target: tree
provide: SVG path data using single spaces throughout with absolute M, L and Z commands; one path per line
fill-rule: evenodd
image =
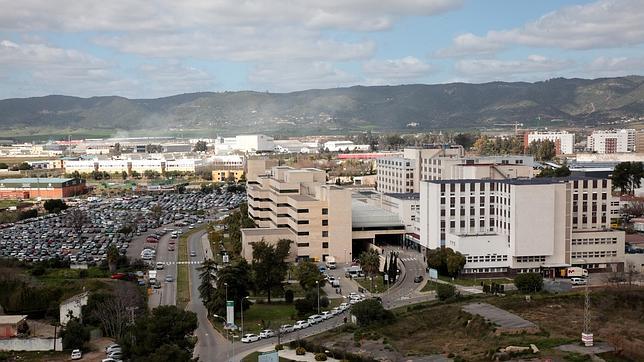
M 84 344 L 90 340 L 90 334 L 89 329 L 82 324 L 78 318 L 71 318 L 67 323 L 64 330 L 61 333 L 63 349 L 69 350 L 70 349 L 84 349 Z
M 612 176 L 611 175 L 613 189 L 620 189 L 621 194 L 626 194 L 624 193 L 632 194 L 635 188 L 639 188 L 641 184 L 641 178 L 644 177 L 644 170 L 642 162 L 622 162 L 615 166 Z
M 287 290 L 286 290 L 284 294 L 285 302 L 289 304 L 292 304 L 294 300 L 294 294 L 293 290 L 289 289 Z
M 522 273 L 517 275 L 514 279 L 514 283 L 517 288 L 524 293 L 537 292 L 541 290 L 543 286 L 543 277 L 538 273 Z
M 87 324 L 99 324 L 102 328 L 104 335 L 112 337 L 119 340 L 125 337 L 128 331 L 128 325 L 131 323 L 132 313 L 136 316 L 141 315 L 146 309 L 145 300 L 135 285 L 128 283 L 117 283 L 112 286 L 111 292 L 97 292 L 91 293 L 88 299 L 88 303 L 85 307 L 84 305 L 82 315 Z
M 82 227 L 87 223 L 89 219 L 85 211 L 78 208 L 72 208 L 66 215 L 65 223 L 70 227 L 74 229 L 79 236 L 82 232 Z
M 201 266 L 197 268 L 200 272 L 199 276 L 201 281 L 201 282 L 198 288 L 200 295 L 204 305 L 208 305 L 215 295 L 215 288 L 217 265 L 214 260 L 208 259 L 203 262 Z
M 555 169 L 548 167 L 543 169 L 536 177 L 554 177 L 558 178 L 563 177 L 567 177 L 571 175 L 571 172 L 567 165 L 562 165 L 562 166 L 558 168 L 553 168 Z
M 556 147 L 554 142 L 549 140 L 544 140 L 540 141 L 534 141 L 529 144 L 527 153 L 533 155 L 536 160 L 541 161 L 549 161 L 553 159 L 556 155 Z
M 142 358 L 141 361 L 144 362 L 164 362 L 187 361 L 192 361 L 192 354 L 190 351 L 181 348 L 175 344 L 164 344 L 151 354 Z
M 282 284 L 288 270 L 288 266 L 285 261 L 289 254 L 292 241 L 287 239 L 281 239 L 274 245 L 269 244 L 262 240 L 262 241 L 253 244 L 252 260 L 253 282 L 258 291 L 266 291 L 268 303 L 271 303 L 271 292 L 273 288 L 282 288 Z
M 298 316 L 303 317 L 312 313 L 316 313 L 318 304 L 318 295 L 317 290 L 311 289 L 305 292 L 305 297 L 300 299 L 295 300 L 294 305 L 295 308 L 298 313 Z M 329 301 L 326 296 L 320 295 L 320 307 L 323 308 L 327 307 L 329 305 Z
M 198 325 L 197 317 L 194 312 L 181 310 L 175 306 L 160 306 L 152 310 L 151 314 L 143 316 L 137 319 L 131 331 L 131 338 L 123 338 L 120 342 L 124 349 L 125 354 L 129 356 L 131 360 L 156 361 L 152 356 L 159 356 L 161 351 L 166 351 L 168 359 L 162 357 L 161 361 L 190 361 L 194 347 L 194 340 L 190 337 Z M 170 359 L 171 356 L 180 359 Z
M 116 271 L 118 263 L 119 255 L 120 257 L 119 252 L 117 248 L 114 244 L 111 244 L 107 249 L 107 261 L 109 268 L 110 272 L 113 273 Z
M 300 261 L 297 266 L 296 275 L 302 288 L 306 291 L 312 289 L 316 287 L 316 281 L 320 283 L 320 287 L 324 287 L 325 279 L 315 264 L 309 261 Z
M 473 146 L 476 140 L 475 135 L 468 133 L 460 133 L 453 137 L 453 139 L 454 143 L 463 146 L 463 148 L 467 150 L 468 149 Z
M 454 286 L 450 284 L 442 283 L 438 283 L 436 287 L 436 291 L 437 297 L 440 300 L 445 300 L 453 297 L 456 295 L 456 291 Z
M 367 299 L 353 305 L 350 313 L 356 317 L 358 325 L 362 327 L 379 324 L 389 324 L 395 320 L 394 314 L 390 311 L 383 308 L 382 304 L 375 299 Z
M 429 267 L 437 270 L 439 274 L 453 277 L 457 275 L 466 263 L 466 259 L 461 253 L 455 252 L 450 248 L 441 247 L 436 249 L 429 249 L 427 252 L 427 263 Z
M 65 202 L 60 199 L 49 199 L 45 201 L 43 206 L 45 210 L 49 213 L 60 213 L 60 211 L 67 209 L 67 206 Z
M 195 145 L 193 151 L 194 152 L 206 152 L 207 150 L 207 144 L 205 141 L 199 140 Z
M 244 298 L 249 295 L 249 288 L 251 284 L 251 272 L 249 264 L 243 259 L 239 259 L 234 263 L 218 270 L 216 285 L 216 290 L 213 297 L 206 306 L 211 314 L 225 315 L 226 311 L 226 292 L 229 300 L 235 301 L 235 312 L 240 311 L 242 306 L 244 310 L 248 309 L 251 304 Z M 239 305 L 241 300 L 243 300 L 243 304 Z
M 127 172 L 126 171 L 122 171 L 121 174 L 121 176 L 122 180 L 126 180 L 128 176 Z
M 365 251 L 360 254 L 359 260 L 361 268 L 370 276 L 374 276 L 378 273 L 380 265 L 380 256 L 378 252 L 374 249 L 370 249 Z
M 9 165 L 3 162 L 0 162 L 0 169 L 8 169 L 9 167 Z

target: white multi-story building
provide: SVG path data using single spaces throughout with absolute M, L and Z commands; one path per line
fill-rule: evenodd
M 215 153 L 218 155 L 228 154 L 233 152 L 252 153 L 273 152 L 275 145 L 272 137 L 261 134 L 254 135 L 238 135 L 234 137 L 221 137 L 216 139 L 214 143 L 215 149 Z
M 595 269 L 622 268 L 624 260 L 624 232 L 610 229 L 611 216 L 617 204 L 611 196 L 611 181 L 604 179 L 570 178 L 566 179 L 494 180 L 438 180 L 422 182 L 420 196 L 420 243 L 422 248 L 449 247 L 466 255 L 465 273 L 507 273 L 545 271 L 557 276 L 562 269 L 572 265 Z
M 618 130 L 595 130 L 587 139 L 587 147 L 590 151 L 598 153 L 615 153 L 632 152 L 635 150 L 636 136 L 636 131 L 633 129 L 622 129 Z
M 417 185 L 414 178 L 414 171 L 413 160 L 402 157 L 389 157 L 385 158 L 377 159 L 377 186 L 378 190 L 387 193 L 409 193 L 414 192 L 415 185 Z
M 556 132 L 532 132 L 524 134 L 524 148 L 527 149 L 532 142 L 542 141 L 547 140 L 554 142 L 556 149 L 557 154 L 574 154 L 574 145 L 575 143 L 574 134 L 566 131 Z

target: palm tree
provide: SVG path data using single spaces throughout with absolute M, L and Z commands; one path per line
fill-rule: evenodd
M 361 254 L 359 258 L 359 262 L 361 267 L 372 279 L 372 284 L 373 282 L 373 276 L 379 271 L 380 265 L 380 256 L 378 252 L 373 249 L 365 251 Z M 371 288 L 373 289 L 373 284 Z
M 110 272 L 113 273 L 116 271 L 119 255 L 118 249 L 113 244 L 108 247 L 107 252 L 107 260 Z

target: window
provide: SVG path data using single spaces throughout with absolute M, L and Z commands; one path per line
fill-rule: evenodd
M 322 231 L 322 237 L 328 237 L 328 231 Z
M 297 243 L 297 246 L 300 247 L 309 247 L 309 243 Z
M 328 208 L 322 208 L 322 214 L 324 215 L 328 215 Z
M 309 220 L 299 220 L 298 219 L 297 224 L 303 225 L 301 224 L 309 224 Z
M 297 209 L 297 212 L 300 213 L 308 213 L 309 211 L 309 209 Z
M 322 226 L 328 226 L 328 221 L 329 220 L 326 219 L 322 220 Z
M 302 231 L 297 233 L 299 237 L 300 236 L 308 236 L 309 234 L 309 232 L 307 231 Z
M 322 244 L 322 248 L 324 249 L 328 249 L 329 245 L 329 243 L 327 242 L 323 242 Z

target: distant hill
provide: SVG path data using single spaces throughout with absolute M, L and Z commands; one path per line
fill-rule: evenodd
M 455 83 L 434 85 L 364 86 L 283 93 L 266 93 L 246 91 L 213 93 L 209 92 L 185 94 L 155 99 L 130 99 L 114 96 L 83 98 L 56 95 L 30 98 L 0 100 L 0 129 L 27 127 L 44 127 L 139 130 L 144 129 L 203 128 L 220 129 L 232 132 L 322 132 L 332 130 L 404 130 L 413 127 L 417 129 L 489 127 L 499 123 L 518 122 L 529 123 L 536 119 L 547 120 L 560 119 L 571 125 L 589 125 L 626 116 L 644 116 L 644 76 L 629 76 L 615 78 L 587 79 L 567 79 L 559 78 L 535 83 L 519 82 L 494 82 L 482 84 Z

